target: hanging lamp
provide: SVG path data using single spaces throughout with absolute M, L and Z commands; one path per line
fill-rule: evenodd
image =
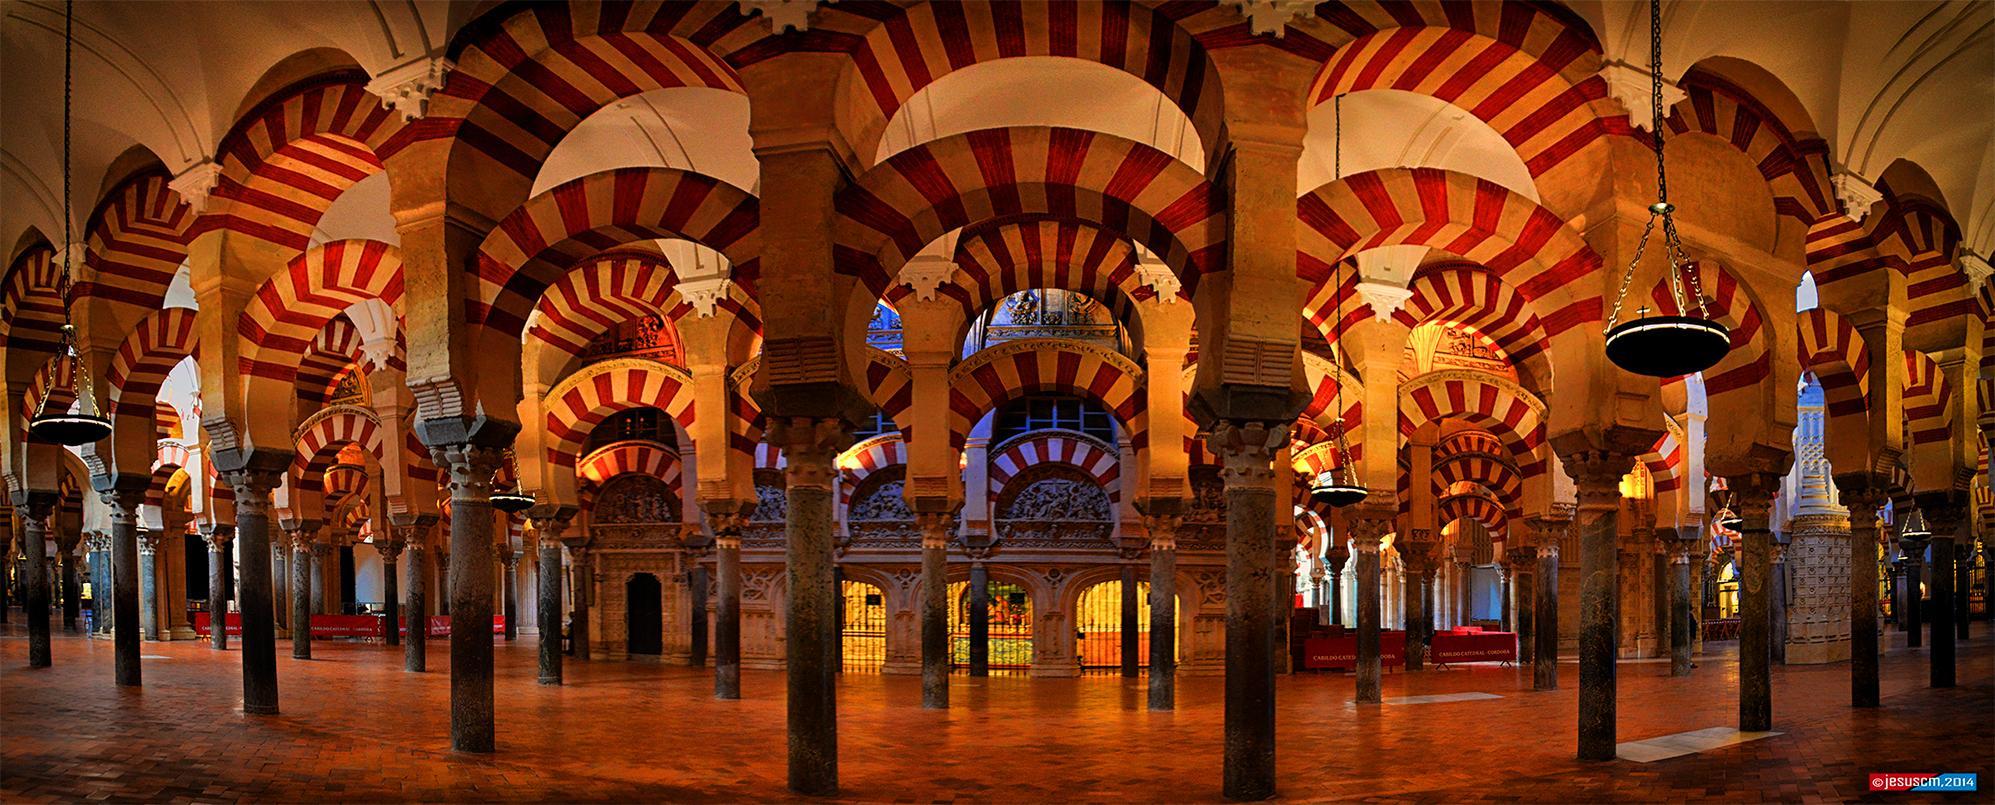
M 536 501 L 532 495 L 521 492 L 517 487 L 518 473 L 513 452 L 509 449 L 505 452 L 504 459 L 507 466 L 512 468 L 514 481 L 512 488 L 493 492 L 488 499 L 494 508 L 509 515 L 520 513 L 532 508 Z
M 1333 341 L 1338 359 L 1337 387 L 1333 402 L 1335 421 L 1333 433 L 1337 463 L 1335 467 L 1318 475 L 1310 487 L 1311 500 L 1335 508 L 1343 508 L 1360 503 L 1368 497 L 1368 489 L 1355 483 L 1350 476 L 1342 394 L 1346 384 L 1342 369 L 1343 346 L 1342 341 L 1344 286 L 1342 271 L 1348 260 L 1339 260 L 1333 280 L 1337 283 L 1333 335 Z M 1333 180 L 1341 177 L 1341 94 L 1334 98 Z
M 83 446 L 108 438 L 112 432 L 111 423 L 98 404 L 87 368 L 77 352 L 77 333 L 72 316 L 72 243 L 70 177 L 72 79 L 73 5 L 65 3 L 63 131 L 63 245 L 58 292 L 61 296 L 64 318 L 55 369 L 51 374 L 51 392 L 62 376 L 61 362 L 68 361 L 72 386 L 76 397 L 75 410 L 50 410 L 49 401 L 53 393 L 44 393 L 28 423 L 28 436 L 37 441 L 65 446 Z
M 1694 265 L 1682 244 L 1673 219 L 1674 206 L 1668 200 L 1664 146 L 1661 65 L 1661 23 L 1660 0 L 1650 0 L 1651 44 L 1650 52 L 1652 135 L 1656 158 L 1657 202 L 1649 206 L 1650 215 L 1623 278 L 1607 324 L 1605 352 L 1610 361 L 1625 370 L 1640 375 L 1663 378 L 1694 374 L 1716 365 L 1730 351 L 1730 330 L 1709 315 Z M 1622 308 L 1659 218 L 1662 226 L 1671 298 L 1677 312 L 1659 311 L 1660 315 L 1649 315 L 1650 308 L 1643 306 L 1636 311 L 1637 317 L 1624 322 L 1620 320 Z M 1685 282 L 1690 286 L 1686 297 Z

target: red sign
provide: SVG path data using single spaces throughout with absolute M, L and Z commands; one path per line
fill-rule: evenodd
M 451 616 L 431 616 L 428 620 L 428 637 L 433 638 L 448 637 L 451 633 Z M 504 634 L 504 615 L 493 615 L 493 634 Z M 401 631 L 406 634 L 406 626 Z
M 1357 635 L 1353 632 L 1342 637 L 1328 638 L 1311 638 L 1304 641 L 1304 666 L 1308 669 L 1339 669 L 1354 670 L 1357 666 Z M 1381 631 L 1380 636 L 1380 653 L 1382 666 L 1404 665 L 1405 652 L 1405 633 L 1401 631 Z
M 206 612 L 193 612 L 192 616 L 194 628 L 198 635 L 205 636 L 210 635 L 210 614 Z M 241 635 L 240 613 L 231 612 L 226 614 L 225 623 L 226 633 L 230 635 Z
M 349 637 L 378 638 L 384 635 L 380 616 L 362 615 L 312 615 L 311 620 L 311 634 L 315 637 Z M 193 613 L 194 628 L 197 634 L 205 636 L 210 633 L 209 612 Z M 225 626 L 228 634 L 241 635 L 240 613 L 231 612 L 226 615 Z

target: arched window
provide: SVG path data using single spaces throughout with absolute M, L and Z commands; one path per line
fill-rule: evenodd
M 1114 418 L 1106 409 L 1087 399 L 1063 394 L 1040 394 L 1025 396 L 1006 405 L 998 411 L 992 435 L 994 443 L 1002 443 L 1021 434 L 1043 429 L 1060 429 L 1080 432 L 1111 445 L 1115 444 Z

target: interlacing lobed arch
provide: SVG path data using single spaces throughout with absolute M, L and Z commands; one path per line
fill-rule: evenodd
M 994 497 L 1005 489 L 1012 479 L 1029 468 L 1051 464 L 1059 464 L 1074 467 L 1089 476 L 1107 495 L 1112 505 L 1121 501 L 1121 467 L 1118 453 L 1110 446 L 1080 434 L 1056 431 L 1042 431 L 1012 440 L 990 458 L 989 483 L 990 494 Z
M 1142 392 L 1143 370 L 1126 357 L 1102 348 L 1058 339 L 1036 338 L 1011 341 L 979 351 L 950 372 L 951 445 L 959 449 L 976 423 L 988 413 L 1010 401 L 1034 392 L 1061 392 L 1090 399 L 1112 413 L 1136 450 L 1143 450 L 1147 443 L 1146 398 Z
M 628 474 L 637 474 L 662 480 L 675 498 L 681 496 L 683 485 L 683 465 L 677 453 L 653 442 L 641 440 L 625 440 L 602 445 L 578 461 L 574 469 L 581 484 L 580 495 L 585 503 L 593 501 L 594 495 L 615 478 Z

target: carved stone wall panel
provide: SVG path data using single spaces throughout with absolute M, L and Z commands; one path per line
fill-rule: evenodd
M 1850 556 L 1850 533 L 1848 517 L 1840 514 L 1810 514 L 1794 518 L 1789 525 L 1791 540 L 1785 551 L 1789 588 L 1787 662 L 1791 664 L 1816 664 L 1848 660 L 1850 649 L 1849 601 Z

